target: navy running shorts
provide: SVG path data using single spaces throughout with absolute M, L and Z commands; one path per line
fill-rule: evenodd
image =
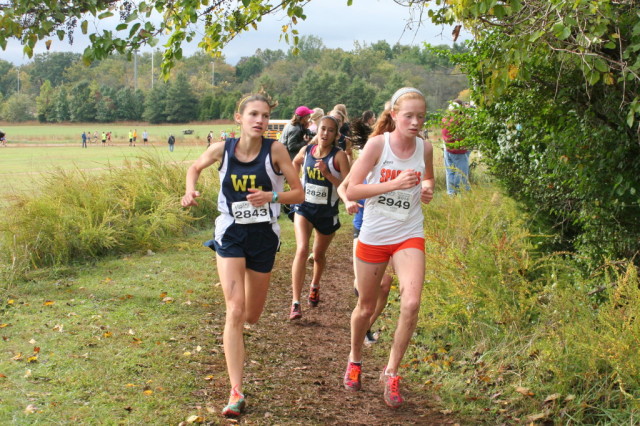
M 273 268 L 276 254 L 279 250 L 280 242 L 279 238 L 273 230 L 271 223 L 263 223 L 247 225 L 241 225 L 233 223 L 225 232 L 220 243 L 213 239 L 202 243 L 216 252 L 220 257 L 227 258 L 245 258 L 246 262 L 246 268 L 263 273 L 269 273 Z
M 312 224 L 314 229 L 315 229 L 320 233 L 324 235 L 330 235 L 336 232 L 341 226 L 338 215 L 334 216 L 326 217 L 315 217 L 301 209 L 300 210 L 296 209 L 294 213 L 302 216 Z

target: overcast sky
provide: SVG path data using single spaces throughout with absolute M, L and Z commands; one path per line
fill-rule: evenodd
M 309 3 L 305 8 L 307 19 L 296 26 L 301 35 L 313 35 L 320 38 L 328 48 L 341 48 L 348 51 L 353 49 L 355 42 L 371 44 L 384 39 L 391 45 L 398 43 L 405 45 L 421 45 L 424 41 L 435 45 L 442 44 L 452 45 L 451 27 L 431 25 L 426 15 L 422 26 L 407 27 L 407 21 L 411 18 L 408 8 L 400 6 L 392 0 L 354 0 L 352 6 L 346 6 L 348 0 L 317 0 Z M 250 56 L 258 49 L 281 49 L 286 51 L 289 47 L 284 40 L 279 42 L 281 26 L 287 22 L 281 14 L 265 17 L 258 27 L 258 31 L 252 30 L 240 35 L 222 51 L 228 63 L 235 64 L 242 56 Z M 50 51 L 72 51 L 81 53 L 89 43 L 87 38 L 78 29 L 73 45 L 69 45 L 66 40 L 61 42 L 54 35 Z M 22 48 L 17 41 L 10 41 L 5 51 L 0 51 L 0 58 L 18 65 L 30 61 L 22 53 Z M 183 48 L 186 55 L 192 55 L 197 49 L 197 42 Z M 44 42 L 40 42 L 33 52 L 41 53 L 46 51 Z M 458 42 L 470 36 L 463 33 Z M 151 47 L 144 47 L 141 52 L 151 51 Z M 160 42 L 156 47 L 162 48 Z

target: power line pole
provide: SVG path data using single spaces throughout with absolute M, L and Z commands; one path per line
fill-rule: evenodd
M 137 90 L 137 51 L 134 51 L 134 90 Z

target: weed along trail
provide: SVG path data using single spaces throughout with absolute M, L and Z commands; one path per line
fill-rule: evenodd
M 429 391 L 410 378 L 402 381 L 407 401 L 403 407 L 395 411 L 388 408 L 382 400 L 383 387 L 379 380 L 379 375 L 387 360 L 392 330 L 384 330 L 378 343 L 366 348 L 364 355 L 362 391 L 354 392 L 345 390 L 342 383 L 349 350 L 350 328 L 350 315 L 356 301 L 353 291 L 352 244 L 349 222 L 343 223 L 327 253 L 328 264 L 321 285 L 321 300 L 318 307 L 312 308 L 306 303 L 307 287 L 303 291 L 302 319 L 290 322 L 288 317 L 291 300 L 291 263 L 294 255 L 295 243 L 285 241 L 276 261 L 265 311 L 257 325 L 245 326 L 245 341 L 247 353 L 244 391 L 247 398 L 247 411 L 237 422 L 245 424 L 364 424 L 368 425 L 411 424 L 454 424 L 455 420 L 447 418 L 436 409 Z M 223 312 L 216 312 L 214 317 L 205 318 L 205 327 L 212 332 L 213 344 L 220 352 L 211 356 L 211 363 L 203 365 L 202 375 L 209 378 L 197 395 L 210 412 L 206 421 L 226 421 L 218 414 L 228 395 L 228 381 L 222 347 Z M 291 226 L 290 222 L 281 221 L 282 227 Z M 307 277 L 310 277 L 311 263 L 307 267 Z

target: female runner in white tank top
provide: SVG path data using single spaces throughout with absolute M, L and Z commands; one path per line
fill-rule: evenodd
M 361 387 L 362 345 L 372 315 L 376 307 L 381 280 L 388 262 L 392 257 L 399 282 L 401 298 L 400 314 L 387 366 L 383 370 L 381 378 L 384 383 L 384 402 L 391 407 L 397 408 L 404 402 L 399 389 L 398 368 L 407 348 L 417 322 L 425 270 L 423 217 L 421 204 L 430 202 L 433 196 L 434 181 L 433 168 L 433 149 L 431 143 L 418 137 L 424 123 L 426 112 L 426 102 L 423 94 L 415 88 L 402 88 L 393 95 L 390 108 L 381 115 L 372 134 L 351 172 L 347 193 L 348 200 L 366 199 L 364 219 L 356 252 L 356 263 L 359 297 L 351 318 L 351 350 L 343 383 L 347 389 L 358 391 Z

